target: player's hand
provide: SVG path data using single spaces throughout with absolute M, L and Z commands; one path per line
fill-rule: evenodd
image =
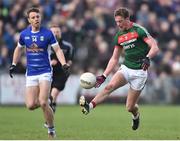
M 9 69 L 9 74 L 12 79 L 13 77 L 12 73 L 13 74 L 14 73 L 16 66 L 17 65 L 11 65 Z
M 106 79 L 107 78 L 103 75 L 99 76 L 96 77 L 96 81 L 95 88 L 101 87 L 100 86 Z
M 147 57 L 142 60 L 142 65 L 141 66 L 144 71 L 145 71 L 149 68 L 150 64 L 150 59 Z
M 66 76 L 69 76 L 70 74 L 70 66 L 66 64 L 65 63 L 62 67 L 63 70 Z

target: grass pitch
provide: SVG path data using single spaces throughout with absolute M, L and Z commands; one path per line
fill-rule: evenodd
M 153 139 L 162 140 L 160 139 L 169 140 L 180 140 L 180 106 L 148 106 L 140 105 L 141 117 L 141 123 L 140 128 L 136 131 L 131 130 L 131 116 L 125 109 L 125 105 L 102 105 L 99 106 L 87 116 L 81 114 L 79 106 L 59 106 L 55 115 L 55 121 L 57 136 L 57 140 L 155 140 Z M 38 109 L 34 111 L 29 111 L 24 107 L 0 107 L 0 140 L 6 139 L 11 140 L 22 140 L 20 139 L 27 140 L 35 139 L 38 140 L 47 140 L 47 129 L 43 128 L 44 119 L 43 121 L 42 110 Z

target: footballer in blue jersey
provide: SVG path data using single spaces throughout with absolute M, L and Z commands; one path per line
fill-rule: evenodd
M 41 107 L 41 108 L 43 112 L 44 120 L 47 121 L 48 129 L 48 135 L 49 139 L 52 139 L 56 137 L 55 129 L 54 124 L 54 118 L 53 111 L 49 105 L 48 102 L 49 93 L 51 88 L 52 74 L 52 69 L 50 65 L 50 56 L 48 53 L 48 47 L 51 46 L 55 52 L 60 63 L 61 63 L 64 73 L 68 74 L 69 72 L 69 67 L 66 63 L 66 61 L 63 53 L 61 48 L 60 48 L 58 43 L 52 32 L 48 29 L 41 27 L 41 15 L 39 9 L 33 7 L 27 10 L 27 17 L 28 21 L 31 25 L 28 27 L 20 33 L 20 36 L 18 44 L 14 51 L 12 64 L 9 69 L 9 73 L 11 77 L 13 77 L 12 73 L 13 74 L 16 68 L 16 65 L 21 55 L 21 51 L 23 47 L 26 49 L 27 66 L 26 79 L 26 106 L 29 110 L 33 110 L 39 107 Z
M 57 45 L 58 43 L 55 38 L 51 31 L 43 27 L 40 27 L 39 31 L 35 32 L 32 32 L 32 27 L 30 26 L 21 32 L 19 41 L 18 46 L 19 47 L 26 47 L 27 65 L 27 76 L 38 75 L 44 73 L 51 73 L 52 70 L 50 64 L 48 50 L 50 44 L 52 47 Z

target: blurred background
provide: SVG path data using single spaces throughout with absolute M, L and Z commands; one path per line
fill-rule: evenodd
M 151 66 L 149 69 L 149 75 L 147 83 L 142 93 L 140 100 L 141 103 L 154 104 L 180 104 L 180 0 L 28 0 L 0 0 L 0 104 L 24 104 L 25 76 L 26 61 L 24 53 L 18 65 L 17 74 L 12 80 L 8 74 L 8 69 L 11 63 L 14 49 L 16 46 L 19 36 L 19 32 L 28 26 L 28 23 L 25 14 L 26 9 L 33 6 L 39 7 L 42 12 L 43 16 L 42 24 L 47 27 L 51 22 L 58 24 L 61 28 L 63 33 L 62 36 L 64 40 L 71 42 L 75 49 L 75 53 L 73 63 L 71 70 L 71 75 L 62 94 L 58 98 L 58 104 L 77 104 L 77 101 L 80 95 L 85 95 L 90 99 L 95 95 L 103 88 L 105 84 L 98 89 L 92 89 L 88 90 L 82 89 L 79 85 L 79 76 L 84 72 L 89 71 L 97 75 L 101 74 L 105 68 L 112 54 L 113 48 L 113 38 L 117 31 L 116 25 L 114 21 L 113 13 L 115 9 L 122 6 L 127 7 L 131 10 L 131 20 L 145 27 L 149 32 L 157 41 L 161 52 L 152 61 Z M 125 100 L 129 86 L 128 85 L 116 90 L 106 102 L 113 103 L 125 102 Z M 123 60 L 123 56 L 119 60 L 120 64 Z M 107 82 L 108 82 L 111 77 L 109 75 Z

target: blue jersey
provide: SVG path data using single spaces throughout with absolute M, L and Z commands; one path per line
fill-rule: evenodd
M 48 51 L 48 49 L 49 45 L 53 46 L 58 44 L 53 34 L 49 29 L 42 27 L 41 27 L 39 31 L 35 32 L 32 32 L 32 30 L 31 26 L 29 27 L 28 27 L 20 33 L 20 37 L 18 45 L 18 47 L 26 47 L 27 66 L 27 73 L 26 71 L 27 76 L 38 75 L 44 73 L 48 73 L 52 72 L 52 69 L 50 63 L 50 57 Z

